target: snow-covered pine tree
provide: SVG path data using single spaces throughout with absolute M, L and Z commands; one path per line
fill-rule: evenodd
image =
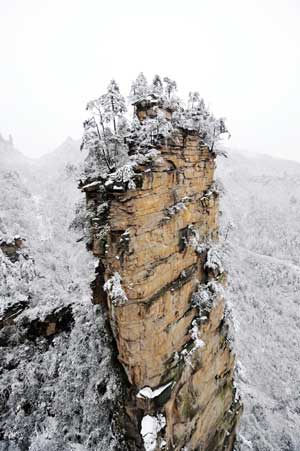
M 140 101 L 144 99 L 148 96 L 149 92 L 149 88 L 147 80 L 143 73 L 141 72 L 138 76 L 137 78 L 132 84 L 129 98 L 132 104 L 136 103 L 134 102 Z
M 172 80 L 168 77 L 164 77 L 163 79 L 164 97 L 164 101 L 163 105 L 164 109 L 168 110 L 173 112 L 181 108 L 181 99 L 178 97 L 177 92 L 177 85 L 176 81 Z
M 226 127 L 224 118 L 216 119 L 206 106 L 203 99 L 197 91 L 195 92 L 190 92 L 188 99 L 187 108 L 181 109 L 179 107 L 174 115 L 174 120 L 178 126 L 190 130 L 197 132 L 203 141 L 203 143 L 209 146 L 211 152 L 215 151 L 215 145 L 220 139 L 222 134 L 229 132 Z
M 163 99 L 164 95 L 163 83 L 159 75 L 155 75 L 155 76 L 149 90 L 151 94 L 159 99 Z
M 90 101 L 88 108 L 92 113 L 92 117 L 83 122 L 83 127 L 84 129 L 81 147 L 81 150 L 85 149 L 88 151 L 87 164 L 87 172 L 91 173 L 101 170 L 106 167 L 110 171 L 112 167 L 109 154 L 108 149 L 105 138 L 105 132 L 104 123 L 100 122 L 103 118 L 103 115 L 101 113 L 101 120 L 98 122 L 95 112 L 95 109 L 97 112 L 97 107 L 93 106 Z M 102 133 L 100 133 L 100 129 L 99 122 L 102 127 Z
M 138 152 L 145 153 L 149 150 L 157 147 L 162 141 L 164 139 L 168 137 L 173 129 L 171 121 L 168 121 L 162 111 L 158 111 L 155 117 L 146 117 L 141 123 L 138 121 L 133 121 L 131 131 L 130 140 L 134 146 L 135 151 Z
M 168 99 L 170 99 L 172 94 L 177 90 L 177 83 L 173 80 L 167 77 L 164 77 L 163 82 L 164 80 L 164 90 Z
M 120 160 L 126 149 L 124 149 L 124 141 L 123 137 L 126 120 L 123 115 L 126 111 L 126 104 L 125 99 L 121 94 L 118 85 L 113 79 L 108 86 L 106 93 L 94 100 L 88 102 L 87 109 L 92 116 L 84 122 L 84 133 L 81 148 L 87 149 L 89 153 L 88 160 L 88 171 L 91 172 L 94 163 L 96 171 L 106 168 L 111 172 L 118 166 L 118 158 L 120 153 Z
M 201 97 L 198 91 L 193 91 L 195 92 L 189 92 L 188 103 L 188 109 L 195 113 L 199 113 L 198 114 L 201 112 L 204 116 L 207 112 L 207 110 L 206 110 L 203 98 Z
M 209 116 L 203 121 L 201 131 L 201 136 L 203 137 L 204 141 L 209 147 L 211 152 L 215 151 L 215 144 L 221 139 L 221 135 L 228 133 L 228 131 L 225 125 L 225 120 L 222 118 L 216 119 L 213 114 L 209 114 Z
M 108 86 L 107 91 L 101 98 L 100 97 L 104 113 L 104 119 L 108 124 L 112 124 L 114 133 L 117 134 L 117 123 L 116 118 L 122 116 L 126 111 L 126 105 L 125 98 L 121 94 L 118 86 L 115 80 L 111 80 L 110 84 Z

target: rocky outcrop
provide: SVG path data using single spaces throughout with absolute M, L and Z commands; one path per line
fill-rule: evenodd
M 95 302 L 107 304 L 111 328 L 117 345 L 118 355 L 132 389 L 125 402 L 125 409 L 132 425 L 125 427 L 136 429 L 136 437 L 141 433 L 145 450 L 233 450 L 236 426 L 242 408 L 234 386 L 234 359 L 228 338 L 228 328 L 224 315 L 223 287 L 225 276 L 215 245 L 218 239 L 218 193 L 214 183 L 215 156 L 196 134 L 177 129 L 160 148 L 160 155 L 150 163 L 136 166 L 134 180 L 136 189 L 129 189 L 126 183 L 113 185 L 99 180 L 84 186 L 91 222 L 92 238 L 90 246 L 99 263 L 94 289 Z M 136 439 L 129 449 L 143 449 Z
M 14 322 L 15 318 L 19 315 L 26 309 L 29 307 L 29 300 L 27 299 L 12 304 L 12 305 L 5 306 L 7 307 L 1 309 L 0 318 L 0 330 L 5 326 L 14 324 Z
M 12 239 L 7 240 L 3 239 L 0 238 L 0 248 L 3 253 L 13 262 L 17 261 L 19 257 L 19 254 L 22 249 L 24 245 L 24 239 L 17 235 Z
M 64 332 L 70 332 L 74 323 L 72 308 L 72 304 L 66 306 L 58 308 L 54 308 L 51 312 L 42 319 L 38 318 L 32 320 L 28 318 L 24 315 L 22 319 L 21 326 L 25 333 L 26 338 L 30 340 L 34 340 L 39 337 L 53 338 L 57 334 Z

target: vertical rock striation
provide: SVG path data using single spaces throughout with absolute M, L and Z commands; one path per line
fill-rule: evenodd
M 129 189 L 127 183 L 111 184 L 100 180 L 83 186 L 91 215 L 92 251 L 99 259 L 98 275 L 94 285 L 94 302 L 107 304 L 111 329 L 115 339 L 118 355 L 130 385 L 122 407 L 127 417 L 125 428 L 132 434 L 129 449 L 159 450 L 233 450 L 236 426 L 242 408 L 233 383 L 234 359 L 228 338 L 228 329 L 224 316 L 224 301 L 222 285 L 225 277 L 216 246 L 218 239 L 218 193 L 214 181 L 215 156 L 196 134 L 176 128 L 159 148 L 160 154 L 150 163 L 137 165 L 134 169 L 135 189 Z

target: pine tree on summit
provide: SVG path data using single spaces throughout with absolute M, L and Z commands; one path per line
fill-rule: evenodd
M 168 99 L 170 99 L 172 95 L 177 89 L 177 83 L 173 80 L 165 76 L 163 80 L 165 84 L 165 91 Z
M 101 103 L 103 107 L 105 121 L 109 123 L 113 122 L 113 127 L 114 133 L 118 133 L 117 132 L 116 118 L 120 116 L 126 112 L 126 105 L 125 98 L 121 94 L 118 86 L 115 80 L 111 80 L 106 92 L 101 98 Z
M 203 98 L 200 95 L 198 91 L 194 91 L 196 92 L 189 92 L 188 103 L 188 108 L 196 114 L 200 114 L 201 113 L 203 115 L 208 114 L 206 110 Z
M 151 94 L 160 99 L 163 98 L 163 84 L 161 79 L 159 75 L 155 75 L 151 86 L 150 89 Z
M 136 80 L 132 83 L 130 94 L 130 100 L 133 104 L 134 103 L 143 99 L 146 98 L 149 93 L 149 88 L 147 80 L 143 73 L 141 72 L 138 76 Z

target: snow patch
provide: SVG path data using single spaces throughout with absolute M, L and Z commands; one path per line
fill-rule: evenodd
M 126 294 L 121 285 L 121 281 L 122 281 L 120 274 L 116 271 L 113 276 L 109 279 L 108 279 L 104 285 L 104 289 L 108 294 L 113 304 L 116 306 L 124 304 L 128 299 Z
M 194 350 L 203 348 L 205 345 L 204 341 L 199 338 L 200 334 L 199 328 L 197 323 L 195 319 L 192 323 L 192 327 L 190 331 L 191 338 L 193 339 L 194 343 Z
M 221 256 L 220 251 L 215 245 L 208 250 L 207 256 L 207 260 L 205 264 L 205 268 L 212 270 L 215 275 L 220 275 L 224 273 L 224 268 L 223 268 Z
M 172 382 L 170 382 L 154 390 L 152 390 L 152 388 L 147 386 L 140 390 L 137 395 L 138 398 L 143 398 L 152 399 L 157 397 L 162 393 L 171 385 L 172 385 Z
M 165 418 L 162 414 L 158 414 L 156 417 L 148 415 L 144 416 L 142 420 L 141 427 L 141 434 L 143 438 L 144 443 L 145 451 L 155 451 L 157 446 L 157 437 L 159 432 L 166 426 L 166 422 Z

